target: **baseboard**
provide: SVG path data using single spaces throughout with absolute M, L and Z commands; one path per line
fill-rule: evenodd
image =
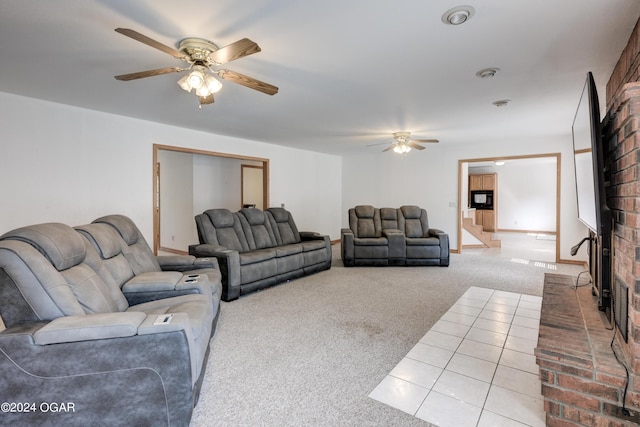
M 546 234 L 555 235 L 558 233 L 554 231 L 529 230 L 509 229 L 497 229 L 496 233 L 497 232 L 516 233 L 521 233 L 542 234 Z
M 178 255 L 188 255 L 188 253 L 189 252 L 176 249 L 173 249 L 164 247 L 160 247 L 158 250 L 158 251 L 172 253 Z

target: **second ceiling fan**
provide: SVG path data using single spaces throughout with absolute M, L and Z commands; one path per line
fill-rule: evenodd
M 216 69 L 215 67 L 261 51 L 260 47 L 254 42 L 245 38 L 220 48 L 210 41 L 199 38 L 185 38 L 177 43 L 178 50 L 173 48 L 148 37 L 134 30 L 125 28 L 116 28 L 115 31 L 188 63 L 188 67 L 167 67 L 114 76 L 117 80 L 126 81 L 177 72 L 191 71 L 177 82 L 187 92 L 195 91 L 201 105 L 214 103 L 214 94 L 218 92 L 223 85 L 214 77 L 216 76 L 272 96 L 278 92 L 278 87 L 227 69 Z
M 385 152 L 392 150 L 397 153 L 402 154 L 409 152 L 413 148 L 419 150 L 423 150 L 426 148 L 419 144 L 422 143 L 437 143 L 440 141 L 436 139 L 411 139 L 411 132 L 397 132 L 393 133 L 394 142 L 391 143 L 387 148 L 382 151 Z M 378 143 L 373 145 L 379 145 Z

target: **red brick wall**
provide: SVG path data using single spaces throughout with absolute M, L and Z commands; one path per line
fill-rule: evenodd
M 605 149 L 605 164 L 610 165 L 610 178 L 607 194 L 608 205 L 612 210 L 614 220 L 613 253 L 613 280 L 628 286 L 628 341 L 624 340 L 619 332 L 615 334 L 614 345 L 617 354 L 629 371 L 628 382 L 625 370 L 616 359 L 610 345 L 615 331 L 604 328 L 589 288 L 572 289 L 570 283 L 562 283 L 563 278 L 546 275 L 540 329 L 536 358 L 539 365 L 548 426 L 640 426 L 640 131 L 640 24 L 639 20 L 607 84 L 604 145 Z M 626 398 L 623 392 L 628 384 Z
M 640 375 L 640 135 L 638 131 L 640 123 L 640 21 L 638 21 L 626 46 L 607 84 L 607 114 L 610 119 L 604 140 L 608 142 L 609 160 L 611 167 L 611 183 L 608 193 L 608 203 L 613 212 L 615 221 L 614 238 L 614 278 L 624 283 L 629 289 L 629 339 L 627 344 L 621 339 L 617 340 L 623 348 L 630 368 L 635 375 Z M 640 391 L 640 380 L 639 382 L 636 391 Z
M 606 88 L 606 103 L 608 110 L 612 103 L 613 98 L 622 90 L 622 86 L 627 83 L 640 81 L 640 19 L 636 25 L 628 42 L 620 57 L 608 82 Z
M 609 161 L 611 165 L 611 182 L 607 196 L 608 204 L 613 212 L 615 225 L 613 246 L 614 250 L 614 280 L 624 283 L 629 288 L 628 321 L 627 325 L 629 332 L 628 343 L 620 337 L 616 337 L 624 352 L 627 365 L 635 375 L 640 375 L 640 134 L 638 130 L 640 123 L 640 82 L 622 84 L 608 106 L 608 113 L 611 118 L 604 140 L 609 144 Z M 640 380 L 636 389 L 640 392 Z

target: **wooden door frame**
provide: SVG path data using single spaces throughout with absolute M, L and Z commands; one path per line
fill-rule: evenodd
M 458 202 L 457 235 L 458 253 L 462 253 L 462 208 L 464 201 L 462 193 L 463 165 L 465 163 L 492 162 L 502 160 L 506 161 L 511 160 L 521 160 L 539 158 L 555 158 L 556 162 L 556 213 L 555 217 L 556 227 L 556 242 L 555 253 L 556 263 L 563 262 L 571 262 L 569 261 L 561 261 L 560 256 L 560 237 L 561 226 L 560 222 L 561 202 L 560 196 L 561 192 L 561 153 L 546 153 L 542 154 L 538 154 L 514 156 L 509 156 L 469 159 L 464 159 L 458 160 Z
M 175 152 L 194 154 L 216 157 L 233 159 L 246 161 L 261 162 L 263 170 L 263 206 L 269 206 L 269 174 L 269 168 L 270 160 L 266 158 L 253 157 L 244 155 L 217 152 L 198 149 L 157 144 L 153 144 L 153 154 L 152 158 L 153 166 L 153 228 L 153 252 L 157 255 L 160 248 L 160 199 L 158 156 L 158 151 L 163 150 Z

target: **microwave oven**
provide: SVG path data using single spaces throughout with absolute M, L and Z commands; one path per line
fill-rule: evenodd
M 482 210 L 493 210 L 493 190 L 472 190 L 470 193 L 469 207 Z

